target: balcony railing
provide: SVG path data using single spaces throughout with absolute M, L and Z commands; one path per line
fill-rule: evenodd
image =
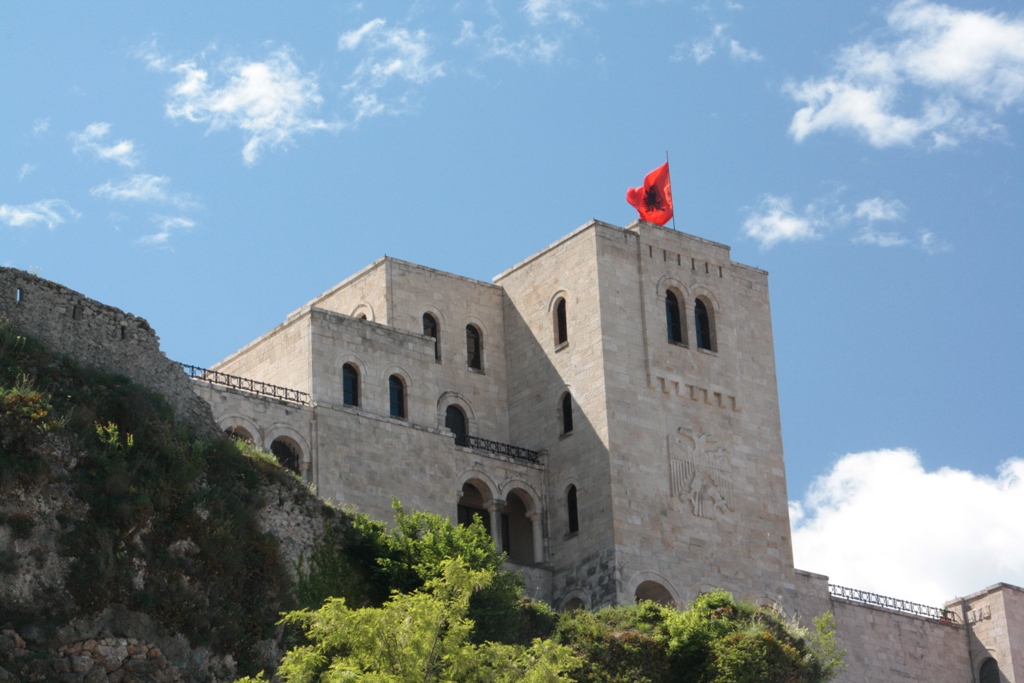
M 308 393 L 251 379 L 228 374 L 182 363 L 178 363 L 191 379 L 228 387 L 244 392 L 302 404 L 310 404 L 310 398 Z
M 828 586 L 830 595 L 837 598 L 863 604 L 870 605 L 905 613 L 952 623 L 956 621 L 956 614 L 950 610 L 934 607 L 851 588 L 830 584 Z
M 475 436 L 455 434 L 455 441 L 456 445 L 467 447 L 486 452 L 536 464 L 540 463 L 540 453 L 536 451 Z

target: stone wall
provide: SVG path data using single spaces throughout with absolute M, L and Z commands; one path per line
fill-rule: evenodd
M 534 449 L 548 451 L 547 491 L 550 556 L 554 574 L 553 592 L 556 606 L 577 597 L 589 608 L 616 603 L 617 588 L 614 529 L 611 498 L 602 324 L 597 269 L 595 229 L 589 223 L 497 276 L 494 281 L 505 290 L 505 322 L 508 371 L 509 436 L 515 442 Z M 567 342 L 557 343 L 555 305 L 560 298 L 566 302 Z M 571 533 L 568 524 L 567 493 L 570 486 L 576 486 L 579 530 Z M 573 430 L 563 434 L 562 397 L 567 392 L 571 395 Z
M 838 683 L 882 683 L 894 681 L 917 681 L 931 683 L 968 683 L 972 681 L 970 664 L 966 646 L 967 636 L 963 625 L 937 621 L 841 600 L 832 599 L 838 643 L 846 650 L 847 669 L 836 679 Z
M 193 392 L 190 380 L 179 366 L 168 359 L 160 349 L 158 336 L 144 319 L 100 303 L 61 285 L 13 268 L 0 268 L 0 318 L 7 318 L 19 332 L 38 338 L 56 352 L 68 355 L 83 365 L 125 376 L 163 395 L 175 410 L 179 418 L 188 422 L 203 433 L 210 435 L 216 432 L 209 406 Z
M 969 635 L 967 644 L 972 671 L 976 678 L 983 663 L 990 658 L 995 659 L 1003 680 L 1013 683 L 1024 683 L 1024 589 L 1004 583 L 1000 583 L 962 598 L 947 603 L 946 608 L 954 611 L 967 626 Z

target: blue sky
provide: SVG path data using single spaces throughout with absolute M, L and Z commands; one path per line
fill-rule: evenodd
M 1019 430 L 1024 402 L 1020 260 L 1024 253 L 1024 12 L 1009 0 L 877 3 L 534 0 L 279 4 L 275 3 L 3 3 L 0 17 L 0 264 L 31 270 L 151 321 L 171 358 L 210 365 L 281 321 L 285 314 L 384 253 L 485 281 L 593 217 L 623 226 L 636 217 L 623 195 L 670 152 L 678 229 L 731 245 L 734 260 L 769 270 L 790 495 L 796 507 L 797 564 L 860 587 L 937 600 L 1003 580 L 1024 583 L 1022 538 Z M 863 558 L 881 533 L 891 534 L 895 564 L 851 569 L 858 562 L 822 549 L 837 538 Z M 959 567 L 926 595 L 915 572 L 955 563 L 968 549 L 983 560 L 976 569 Z M 933 505 L 967 518 L 962 529 L 919 512 Z M 939 545 L 957 550 L 952 559 L 928 555 Z

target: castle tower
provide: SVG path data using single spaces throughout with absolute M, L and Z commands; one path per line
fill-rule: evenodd
M 728 247 L 639 221 L 624 229 L 594 221 L 495 278 L 507 295 L 505 310 L 510 438 L 532 448 L 547 448 L 549 554 L 556 605 L 575 599 L 588 606 L 631 602 L 637 597 L 684 602 L 713 587 L 724 587 L 751 599 L 782 603 L 779 586 L 792 582 L 792 557 L 766 272 L 731 262 Z M 571 396 L 572 430 L 565 433 L 562 413 L 566 396 Z M 570 491 L 575 493 L 579 530 L 570 531 Z M 558 306 L 565 301 L 566 340 L 559 339 Z

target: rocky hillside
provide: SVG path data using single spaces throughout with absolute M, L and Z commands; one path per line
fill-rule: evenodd
M 295 606 L 296 567 L 336 515 L 268 455 L 217 434 L 215 426 L 175 388 L 176 410 L 159 391 L 56 352 L 5 320 L 0 320 L 0 681 L 226 681 L 275 666 L 283 650 L 279 613 Z

